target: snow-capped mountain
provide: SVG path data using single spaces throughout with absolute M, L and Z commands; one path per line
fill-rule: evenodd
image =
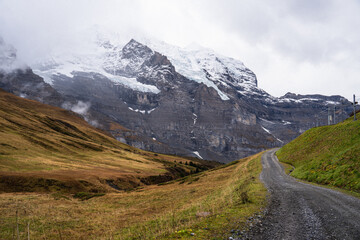
M 69 100 L 87 103 L 90 115 L 86 115 L 87 119 L 96 120 L 98 126 L 110 132 L 119 140 L 140 148 L 159 152 L 186 155 L 226 162 L 246 156 L 270 147 L 279 146 L 289 141 L 310 127 L 327 122 L 327 106 L 336 104 L 338 112 L 337 119 L 344 118 L 346 114 L 346 99 L 339 96 L 302 95 L 288 94 L 280 98 L 273 97 L 258 87 L 255 74 L 240 61 L 220 55 L 211 50 L 199 47 L 179 48 L 156 40 L 142 39 L 138 41 L 133 39 L 124 44 L 115 35 L 96 32 L 91 36 L 79 46 L 53 50 L 48 57 L 40 59 L 31 66 L 36 74 L 40 75 L 49 85 L 64 97 L 54 105 L 66 107 Z M 126 129 L 118 128 L 116 124 L 124 125 Z
M 251 89 L 257 87 L 257 80 L 255 74 L 244 65 L 241 61 L 231 58 L 225 57 L 216 53 L 212 50 L 193 45 L 188 48 L 182 48 L 170 45 L 159 41 L 144 39 L 144 42 L 153 49 L 168 57 L 175 67 L 178 72 L 187 78 L 214 88 L 223 100 L 229 100 L 229 96 L 218 88 L 234 88 L 240 91 L 252 91 Z
M 189 79 L 215 89 L 222 100 L 229 100 L 232 96 L 236 98 L 236 94 L 259 96 L 263 97 L 267 96 L 268 100 L 273 102 L 279 100 L 271 96 L 257 86 L 257 82 L 256 75 L 241 62 L 241 61 L 218 54 L 212 50 L 193 45 L 186 48 L 177 47 L 155 39 L 144 38 L 140 38 L 141 43 L 133 40 L 125 45 L 117 39 L 116 35 L 96 29 L 96 34 L 88 39 L 86 43 L 78 50 L 71 49 L 67 50 L 61 49 L 60 52 L 53 51 L 47 59 L 41 59 L 32 66 L 36 73 L 43 77 L 47 83 L 52 84 L 53 78 L 57 76 L 64 75 L 71 78 L 78 72 L 90 72 L 99 74 L 115 83 L 137 91 L 159 93 L 160 90 L 153 85 L 140 82 L 137 79 L 142 73 L 144 78 L 149 74 L 165 82 L 164 74 L 169 73 L 170 64 L 162 64 L 161 67 L 151 68 L 145 64 L 155 52 L 155 51 L 165 56 L 178 73 Z M 144 48 L 138 47 L 141 45 L 146 47 Z
M 170 45 L 154 39 L 142 38 L 142 43 L 132 40 L 125 47 L 114 38 L 110 37 L 110 39 L 105 38 L 102 33 L 97 32 L 96 37 L 90 38 L 88 42 L 85 44 L 87 49 L 77 52 L 72 50 L 67 52 L 62 49 L 60 53 L 51 53 L 47 60 L 42 59 L 37 63 L 32 66 L 37 74 L 43 77 L 47 83 L 52 84 L 54 75 L 63 75 L 71 77 L 78 72 L 91 72 L 100 74 L 112 81 L 135 90 L 158 93 L 160 91 L 153 86 L 144 84 L 137 81 L 138 74 L 151 74 L 154 76 L 159 73 L 162 75 L 169 71 L 170 65 L 163 65 L 159 68 L 154 69 L 143 66 L 156 51 L 167 57 L 178 73 L 189 79 L 215 89 L 223 100 L 230 100 L 229 96 L 220 88 L 233 88 L 242 93 L 249 94 L 259 91 L 255 74 L 250 70 L 240 61 L 235 59 L 222 56 L 209 49 L 198 47 L 182 48 Z M 139 47 L 139 44 L 147 46 L 143 48 Z
M 50 85 L 45 83 L 42 78 L 34 74 L 30 68 L 23 63 L 17 58 L 16 49 L 11 45 L 6 43 L 0 36 L 0 87 L 4 90 L 15 94 L 19 96 L 33 99 L 42 102 L 47 102 L 45 103 L 60 106 L 56 104 L 62 101 L 61 95 L 55 91 Z
M 52 85 L 54 80 L 55 79 L 60 76 L 65 76 L 71 78 L 80 72 L 94 73 L 99 74 L 117 84 L 142 92 L 152 92 L 157 93 L 160 91 L 154 86 L 141 83 L 136 80 L 136 78 L 130 76 L 124 72 L 125 68 L 133 70 L 139 65 L 141 65 L 146 58 L 146 56 L 142 59 L 132 60 L 135 62 L 127 62 L 126 55 L 122 56 L 121 47 L 112 45 L 109 41 L 102 42 L 98 39 L 87 43 L 85 49 L 81 47 L 80 51 L 64 50 L 60 50 L 60 52 L 53 52 L 45 59 L 41 59 L 36 63 L 32 65 L 35 73 L 43 77 L 46 82 Z

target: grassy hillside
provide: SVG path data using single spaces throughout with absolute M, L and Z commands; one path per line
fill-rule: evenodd
M 118 190 L 131 189 L 146 184 L 156 183 L 187 175 L 199 169 L 206 169 L 212 167 L 217 164 L 198 160 L 191 160 L 195 164 L 189 164 L 190 160 L 177 157 L 153 153 L 140 150 L 121 143 L 100 130 L 91 126 L 75 113 L 33 101 L 21 98 L 0 90 L 0 192 L 27 191 L 65 191 L 74 193 L 79 191 L 98 192 L 105 192 Z
M 231 229 L 239 229 L 244 226 L 247 219 L 255 213 L 260 211 L 265 203 L 266 190 L 260 182 L 258 177 L 261 171 L 261 154 L 243 159 L 221 167 L 192 175 L 164 184 L 145 186 L 129 192 L 108 193 L 104 196 L 95 197 L 88 200 L 81 201 L 68 194 L 28 193 L 6 193 L 0 194 L 0 239 L 11 239 L 16 233 L 16 227 L 19 226 L 19 233 L 21 240 L 27 236 L 27 227 L 29 222 L 30 239 L 227 239 L 231 234 Z
M 266 190 L 260 182 L 258 177 L 261 171 L 261 154 L 239 160 L 227 165 L 199 160 L 159 154 L 140 150 L 121 143 L 99 130 L 89 125 L 81 118 L 74 113 L 18 97 L 0 90 L 0 239 L 24 239 L 29 235 L 31 239 L 206 239 L 221 239 L 231 235 L 231 230 L 244 227 L 247 219 L 255 213 L 260 212 L 265 203 Z
M 291 175 L 298 178 L 322 184 L 330 185 L 357 192 L 360 192 L 360 120 L 354 121 L 350 118 L 339 124 L 314 128 L 307 131 L 291 142 L 280 149 L 277 154 L 280 161 L 293 165 L 295 168 Z M 359 120 L 360 114 L 357 114 Z

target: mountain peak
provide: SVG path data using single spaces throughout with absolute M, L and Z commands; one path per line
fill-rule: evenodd
M 124 59 L 125 58 L 130 58 L 134 56 L 142 58 L 144 58 L 148 56 L 153 54 L 153 52 L 150 48 L 143 44 L 133 39 L 132 39 L 123 47 L 122 51 Z
M 155 39 L 144 39 L 143 42 L 152 49 L 166 56 L 174 66 L 177 72 L 191 80 L 195 81 L 199 83 L 203 83 L 209 87 L 212 87 L 216 90 L 223 100 L 229 100 L 229 96 L 220 89 L 231 88 L 235 88 L 244 92 L 250 92 L 246 90 L 257 89 L 257 82 L 256 75 L 240 61 L 232 58 L 223 56 L 210 49 L 205 48 L 195 43 L 186 48 L 177 47 Z

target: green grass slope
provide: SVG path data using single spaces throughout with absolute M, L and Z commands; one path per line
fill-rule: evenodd
M 326 126 L 314 128 L 307 131 L 297 138 L 280 149 L 277 153 L 279 161 L 293 165 L 295 168 L 291 175 L 297 178 L 321 184 L 331 185 L 351 191 L 360 192 L 360 120 L 354 121 L 352 117 L 345 121 L 335 125 Z M 360 112 L 356 117 L 360 118 Z

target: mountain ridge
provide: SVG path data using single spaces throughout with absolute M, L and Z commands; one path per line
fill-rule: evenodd
M 105 38 L 100 38 L 93 45 L 94 51 L 78 55 L 74 53 L 61 57 L 52 57 L 50 62 L 46 61 L 35 66 L 35 73 L 39 74 L 62 96 L 91 104 L 89 111 L 100 124 L 110 121 L 123 125 L 139 138 L 134 140 L 127 132 L 115 132 L 107 125 L 103 124 L 102 128 L 115 135 L 117 139 L 134 146 L 153 151 L 199 157 L 226 162 L 250 155 L 270 147 L 281 146 L 315 124 L 313 116 L 324 111 L 331 104 L 342 106 L 350 103 L 341 96 L 330 97 L 320 96 L 293 98 L 289 95 L 279 98 L 274 97 L 257 87 L 256 75 L 240 61 L 215 55 L 212 51 L 201 49 L 197 58 L 193 50 L 187 52 L 171 45 L 162 48 L 168 55 L 160 53 L 161 49 L 153 49 L 132 39 L 124 47 L 115 44 Z M 338 111 L 338 119 L 344 118 L 349 108 L 343 107 Z M 322 124 L 328 122 L 324 113 L 316 120 Z M 196 76 L 191 78 L 185 75 L 192 73 Z M 161 44 L 157 48 L 165 45 Z

